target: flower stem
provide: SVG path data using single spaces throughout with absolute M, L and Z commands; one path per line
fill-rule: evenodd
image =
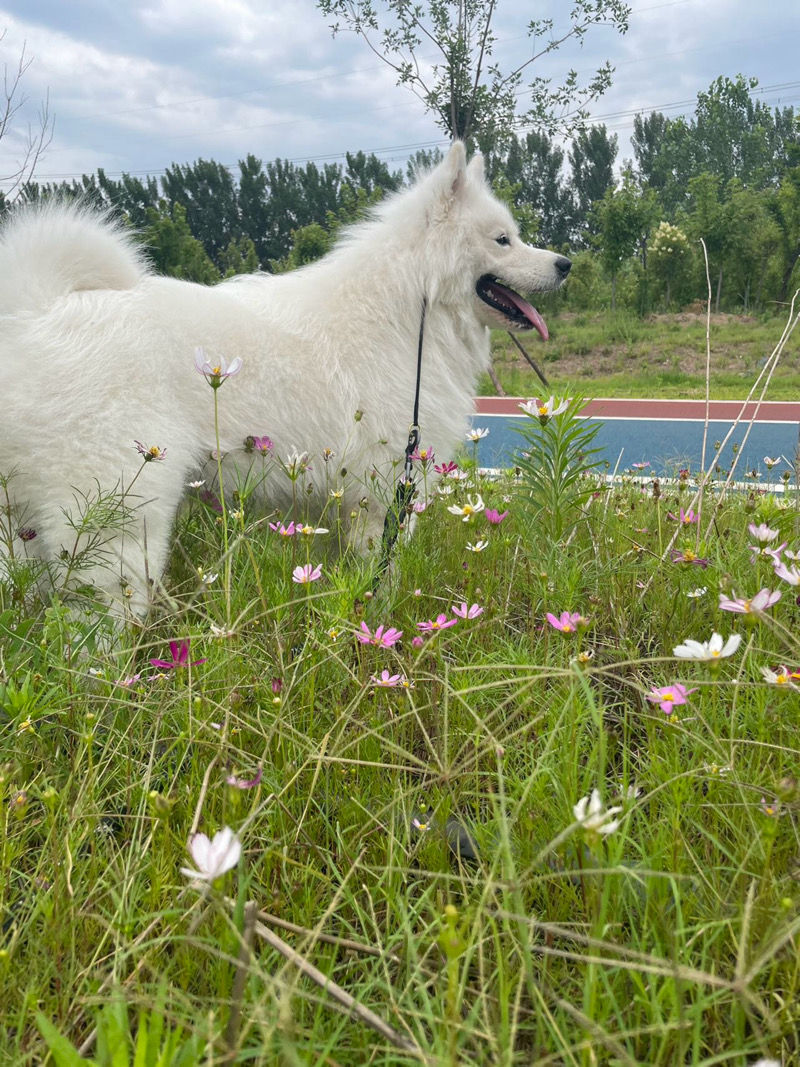
M 228 537 L 227 514 L 223 480 L 222 457 L 220 444 L 219 421 L 218 388 L 214 388 L 214 420 L 218 478 L 223 530 L 224 572 L 224 581 L 226 608 L 226 626 L 230 629 L 231 621 L 231 563 L 228 548 Z

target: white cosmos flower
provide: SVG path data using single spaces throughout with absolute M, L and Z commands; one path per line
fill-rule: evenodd
M 676 657 L 701 661 L 711 661 L 721 658 L 727 658 L 737 651 L 742 639 L 741 634 L 732 634 L 724 643 L 722 636 L 714 632 L 710 640 L 702 643 L 692 639 L 688 639 L 682 644 L 674 648 L 673 652 Z
M 488 428 L 478 428 L 476 427 L 467 432 L 466 437 L 469 441 L 476 442 L 488 436 L 490 432 Z
M 556 402 L 555 397 L 551 396 L 547 401 L 540 401 L 536 398 L 517 405 L 527 413 L 534 416 L 545 420 L 558 415 L 566 411 L 569 406 L 569 398 Z
M 195 864 L 198 869 L 181 868 L 181 873 L 196 881 L 212 882 L 237 864 L 241 856 L 241 843 L 235 832 L 226 826 L 214 835 L 211 841 L 204 833 L 196 833 L 190 839 L 187 847 Z
M 488 540 L 478 540 L 474 545 L 471 543 L 467 543 L 466 548 L 469 551 L 477 553 L 483 551 L 489 544 Z
M 768 469 L 771 469 L 779 463 L 780 463 L 783 457 L 779 456 L 774 458 L 772 457 L 766 456 L 762 458 L 764 463 Z
M 461 517 L 463 522 L 470 522 L 475 515 L 484 511 L 484 503 L 479 493 L 475 497 L 469 496 L 466 504 L 462 505 L 453 505 L 448 507 L 448 511 Z
M 619 820 L 612 819 L 612 816 L 623 810 L 620 806 L 604 809 L 598 789 L 593 789 L 591 796 L 585 796 L 572 808 L 575 819 L 586 832 L 607 836 L 619 827 Z
M 692 598 L 699 598 L 703 596 L 707 593 L 707 587 L 698 587 L 693 590 L 686 593 L 687 597 Z
M 310 536 L 318 534 L 326 534 L 330 531 L 326 528 L 315 528 L 310 525 L 296 527 L 295 532 L 305 535 Z
M 760 668 L 762 676 L 767 683 L 779 686 L 786 686 L 793 689 L 798 688 L 793 684 L 792 676 L 789 672 L 786 666 L 781 665 L 776 672 L 766 667 Z
M 205 480 L 196 480 L 186 484 L 190 488 L 197 489 L 203 487 L 205 484 Z

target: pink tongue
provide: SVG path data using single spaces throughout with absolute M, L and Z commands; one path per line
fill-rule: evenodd
M 545 341 L 549 340 L 549 333 L 546 325 L 539 312 L 515 292 L 495 282 L 488 286 L 489 291 L 494 291 L 495 295 L 512 303 L 524 315 Z

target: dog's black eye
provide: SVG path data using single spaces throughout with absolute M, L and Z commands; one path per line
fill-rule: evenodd
M 499 245 L 506 246 L 510 244 L 508 236 L 503 234 L 495 239 Z

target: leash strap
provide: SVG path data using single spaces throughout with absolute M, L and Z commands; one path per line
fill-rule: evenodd
M 381 558 L 373 582 L 374 593 L 389 564 L 392 550 L 401 530 L 403 519 L 408 513 L 408 509 L 416 492 L 416 484 L 413 475 L 413 462 L 411 457 L 420 446 L 419 408 L 424 330 L 427 307 L 427 298 L 423 296 L 418 343 L 418 352 L 413 417 L 405 450 L 403 475 L 396 488 L 394 499 L 387 511 L 383 529 Z

